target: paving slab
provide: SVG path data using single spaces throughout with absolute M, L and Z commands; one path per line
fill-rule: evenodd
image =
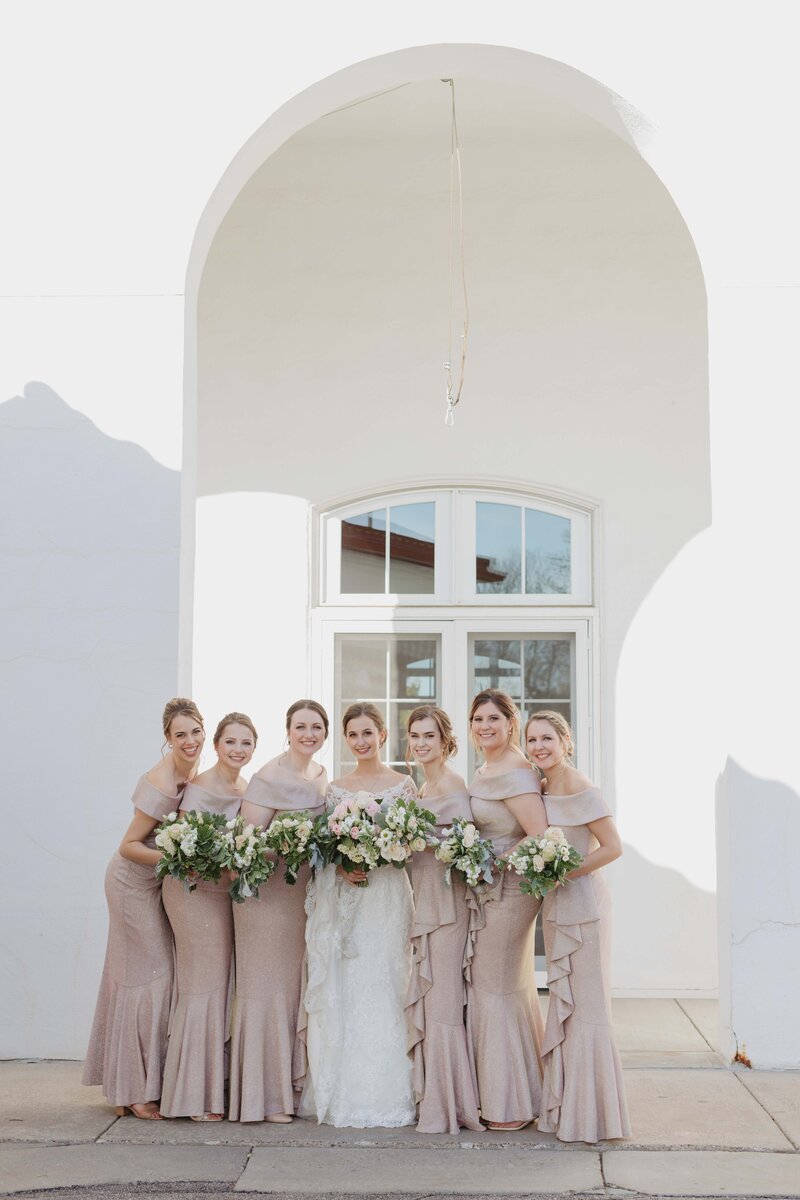
M 779 1072 L 775 1071 L 744 1070 L 735 1073 L 735 1077 L 762 1105 L 796 1148 L 800 1148 L 800 1071 Z
M 350 1195 L 362 1193 L 374 1195 L 421 1195 L 432 1192 L 440 1194 L 527 1195 L 557 1191 L 586 1191 L 604 1186 L 598 1152 L 577 1151 L 567 1154 L 546 1150 L 457 1150 L 448 1154 L 436 1149 L 402 1150 L 391 1148 L 380 1151 L 354 1148 L 344 1156 L 340 1150 L 327 1148 L 292 1149 L 259 1147 L 254 1149 L 245 1171 L 234 1188 L 238 1192 L 292 1193 L 299 1195 Z
M 719 1005 L 717 1000 L 687 999 L 681 999 L 676 1002 L 696 1027 L 712 1049 L 716 1050 L 718 1035 L 718 1019 Z
M 248 1151 L 238 1147 L 198 1146 L 185 1147 L 88 1145 L 62 1146 L 0 1145 L 0 1193 L 5 1194 L 63 1187 L 144 1182 L 209 1181 L 233 1184 L 243 1171 Z
M 561 1146 L 553 1135 L 540 1133 L 533 1126 L 521 1131 L 477 1132 L 462 1130 L 458 1135 L 417 1133 L 413 1126 L 396 1129 L 377 1128 L 369 1129 L 337 1128 L 298 1118 L 290 1124 L 221 1122 L 200 1124 L 181 1119 L 158 1122 L 143 1122 L 129 1116 L 118 1120 L 101 1138 L 102 1143 L 149 1144 L 153 1145 L 208 1144 L 253 1146 L 260 1145 L 289 1148 L 306 1147 L 392 1147 L 397 1149 L 435 1147 L 446 1149 L 478 1147 L 494 1148 L 505 1146 L 524 1148 L 540 1147 L 558 1150 Z
M 709 1045 L 677 1002 L 671 999 L 640 999 L 616 998 L 611 1002 L 616 1043 L 621 1053 L 632 1052 L 640 1053 L 658 1051 L 705 1053 L 709 1052 Z
M 636 1070 L 644 1068 L 673 1070 L 677 1068 L 692 1069 L 705 1069 L 724 1070 L 725 1065 L 719 1055 L 712 1051 L 655 1051 L 629 1051 L 621 1052 L 620 1056 L 623 1068 L 627 1070 Z
M 0 1141 L 67 1143 L 94 1142 L 116 1119 L 113 1111 L 104 1101 L 98 1088 L 86 1088 L 81 1085 L 82 1064 L 77 1062 L 8 1060 L 0 1062 Z
M 623 1188 L 648 1195 L 706 1197 L 719 1196 L 797 1197 L 800 1193 L 800 1156 L 794 1154 L 708 1151 L 669 1151 L 665 1152 L 607 1151 L 603 1155 L 603 1170 L 606 1186 L 610 1188 Z
M 626 1072 L 626 1088 L 633 1129 L 631 1143 L 638 1146 L 685 1147 L 755 1150 L 792 1150 L 792 1143 L 731 1071 L 719 1070 L 643 1070 Z

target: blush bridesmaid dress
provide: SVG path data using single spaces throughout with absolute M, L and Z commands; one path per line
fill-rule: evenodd
M 162 1078 L 167 1046 L 167 1033 L 173 981 L 173 936 L 162 902 L 162 886 L 151 865 L 135 863 L 115 853 L 105 874 L 105 890 L 109 911 L 109 930 L 106 955 L 83 1076 L 84 1085 L 101 1085 L 110 1104 L 121 1107 L 158 1101 L 162 1093 Z M 132 795 L 133 807 L 159 823 L 181 803 L 183 788 L 171 796 L 158 790 L 144 775 Z M 154 831 L 143 844 L 155 850 Z

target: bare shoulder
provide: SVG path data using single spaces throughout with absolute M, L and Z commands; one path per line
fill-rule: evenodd
M 201 787 L 207 787 L 212 782 L 214 778 L 212 774 L 213 768 L 209 768 L 195 776 L 191 781 L 194 784 Z
M 270 778 L 273 772 L 281 762 L 283 755 L 279 755 L 265 762 L 254 774 L 252 778 L 265 779 Z
M 596 786 L 590 778 L 574 768 L 571 768 L 568 775 L 569 793 L 576 793 L 592 789 Z

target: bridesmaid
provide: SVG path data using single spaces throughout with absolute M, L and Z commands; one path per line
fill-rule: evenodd
M 304 1034 L 297 1035 L 305 951 L 305 898 L 311 870 L 302 869 L 294 886 L 286 883 L 280 866 L 268 882 L 264 900 L 248 900 L 234 907 L 236 950 L 236 985 L 231 1045 L 230 1116 L 231 1120 L 286 1123 L 291 1122 L 306 1072 Z M 325 769 L 313 760 L 328 736 L 329 722 L 325 709 L 314 700 L 303 699 L 293 703 L 286 714 L 287 750 L 260 769 L 250 781 L 241 810 L 246 820 L 268 828 L 277 812 L 307 810 L 314 816 L 324 811 L 324 799 L 328 781 Z
M 539 1049 L 543 1026 L 534 973 L 534 927 L 540 902 L 521 892 L 518 878 L 503 872 L 495 885 L 481 896 L 475 926 L 475 949 L 468 980 L 467 1027 L 469 1045 L 475 1061 L 481 1117 L 491 1130 L 523 1129 L 539 1114 L 541 1097 Z M 505 855 L 526 836 L 539 836 L 547 826 L 539 779 L 521 751 L 519 713 L 513 701 L 505 692 L 489 687 L 474 698 L 470 712 L 470 732 L 476 748 L 483 754 L 484 763 L 476 772 L 469 788 L 473 818 L 482 835 L 492 840 L 497 856 Z
M 162 904 L 161 885 L 153 870 L 161 855 L 155 848 L 154 829 L 179 805 L 186 782 L 195 772 L 205 736 L 202 717 L 191 699 L 173 698 L 163 711 L 162 726 L 168 752 L 138 783 L 132 797 L 134 816 L 106 872 L 105 889 L 109 910 L 109 931 L 106 956 L 82 1082 L 88 1085 L 101 1084 L 106 1097 L 120 1116 L 127 1110 L 140 1119 L 161 1119 L 158 1103 L 161 1094 L 173 973 L 172 935 Z
M 621 856 L 622 844 L 610 811 L 599 790 L 571 764 L 573 745 L 570 727 L 558 711 L 535 712 L 526 725 L 527 753 L 545 777 L 544 801 L 549 824 L 560 827 L 571 844 L 585 857 L 582 865 L 568 876 L 570 883 L 547 894 L 542 907 L 550 1000 L 542 1051 L 544 1078 L 542 1109 L 537 1128 L 542 1132 L 555 1133 L 560 1140 L 589 1142 L 630 1136 L 630 1131 L 621 1066 L 613 1039 L 609 987 L 610 945 L 610 895 L 599 869 Z
M 226 871 L 218 883 L 199 881 L 193 892 L 187 892 L 181 882 L 167 876 L 163 888 L 164 905 L 175 936 L 177 987 L 177 1003 L 171 1015 L 168 1050 L 164 1072 L 161 1112 L 168 1117 L 190 1116 L 194 1121 L 220 1121 L 224 1116 L 225 1052 L 233 945 L 233 923 Z M 222 813 L 229 821 L 238 815 L 245 788 L 239 772 L 252 759 L 258 736 L 250 717 L 234 711 L 221 718 L 213 740 L 218 762 L 186 786 L 180 810 Z
M 449 887 L 444 880 L 445 865 L 434 858 L 433 847 L 414 856 L 411 867 L 416 917 L 410 934 L 414 955 L 407 1004 L 410 1021 L 410 1048 L 413 1052 L 413 1086 L 419 1105 L 418 1132 L 458 1134 L 460 1127 L 481 1131 L 474 1071 L 467 1050 L 464 1010 L 466 997 L 463 973 L 470 921 L 464 878 L 453 871 Z M 420 793 L 424 806 L 437 814 L 437 834 L 457 817 L 472 820 L 469 797 L 464 780 L 446 765 L 456 752 L 457 744 L 448 715 L 434 704 L 416 707 L 407 719 L 408 748 L 426 777 Z

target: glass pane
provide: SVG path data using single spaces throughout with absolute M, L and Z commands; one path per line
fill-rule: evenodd
M 542 706 L 556 700 L 569 699 L 572 690 L 571 681 L 572 670 L 571 655 L 571 638 L 524 640 L 524 664 L 525 694 L 527 699 L 540 701 Z
M 522 692 L 521 642 L 517 640 L 476 640 L 474 644 L 473 660 L 474 680 L 474 693 L 489 687 L 500 688 L 517 700 L 521 699 Z
M 566 518 L 527 507 L 525 511 L 525 584 L 527 593 L 569 593 L 571 589 L 571 522 Z
M 386 693 L 387 665 L 387 638 L 353 638 L 346 636 L 339 640 L 340 659 L 339 670 L 339 697 L 349 702 L 355 699 L 383 699 Z
M 386 520 L 386 509 L 380 509 L 349 517 L 341 522 L 341 592 L 351 594 L 385 594 Z
M 401 594 L 434 594 L 435 554 L 435 502 L 424 502 L 392 507 L 390 511 L 390 537 L 389 592 Z
M 412 703 L 391 703 L 390 708 L 389 747 L 389 761 L 397 769 L 408 770 L 405 760 L 406 748 L 406 720 L 416 705 Z
M 437 642 L 435 638 L 421 640 L 413 639 L 393 639 L 390 666 L 390 696 L 397 699 L 412 698 L 421 702 L 435 700 L 437 692 L 436 667 Z
M 476 592 L 481 593 L 521 593 L 521 510 L 518 506 L 481 502 L 476 502 Z

